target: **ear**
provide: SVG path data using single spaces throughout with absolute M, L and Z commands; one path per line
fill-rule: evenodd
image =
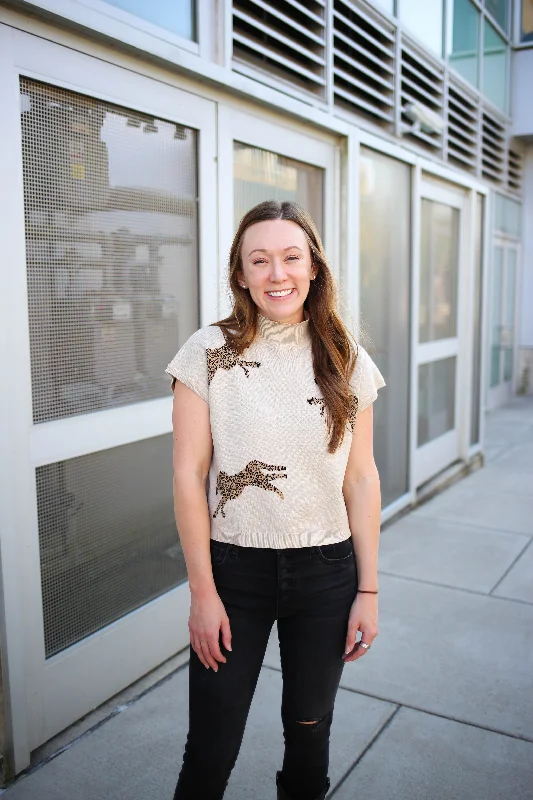
M 235 274 L 238 283 L 242 288 L 246 288 L 246 284 L 243 272 L 242 270 L 237 270 Z

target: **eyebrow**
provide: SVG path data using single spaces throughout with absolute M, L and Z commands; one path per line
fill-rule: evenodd
M 284 248 L 283 252 L 285 252 L 291 249 L 295 248 L 303 252 L 302 248 L 296 245 L 292 245 L 285 248 Z M 250 252 L 248 257 L 249 257 L 255 252 L 259 252 L 266 253 L 269 251 L 265 249 L 255 249 L 251 251 Z

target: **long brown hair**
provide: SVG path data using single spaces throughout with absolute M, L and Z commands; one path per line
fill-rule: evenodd
M 349 384 L 356 362 L 357 345 L 340 318 L 337 309 L 337 291 L 318 231 L 310 215 L 296 203 L 289 201 L 265 201 L 250 209 L 241 220 L 232 244 L 229 260 L 229 283 L 234 300 L 232 313 L 226 318 L 214 324 L 221 328 L 228 344 L 240 354 L 252 343 L 256 335 L 258 310 L 249 292 L 240 286 L 237 275 L 242 269 L 241 249 L 245 232 L 249 226 L 262 221 L 279 219 L 292 221 L 299 225 L 306 235 L 317 277 L 310 284 L 309 293 L 304 304 L 308 317 L 308 322 L 312 345 L 313 365 L 316 382 L 322 393 L 325 402 L 328 431 L 330 438 L 328 449 L 333 454 L 342 442 L 348 420 L 353 395 Z

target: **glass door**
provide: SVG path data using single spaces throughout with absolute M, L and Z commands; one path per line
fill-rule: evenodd
M 419 273 L 418 280 L 418 331 L 416 351 L 417 426 L 414 470 L 416 486 L 420 485 L 454 461 L 459 456 L 458 422 L 457 417 L 459 334 L 459 302 L 461 266 L 463 211 L 463 194 L 432 182 L 423 182 L 420 203 Z
M 491 288 L 490 354 L 489 387 L 488 408 L 494 408 L 504 403 L 512 393 L 514 372 L 514 355 L 518 245 L 504 239 L 495 239 L 493 250 Z
M 15 713 L 24 714 L 25 741 L 18 740 L 17 770 L 24 767 L 30 751 L 188 645 L 187 619 L 189 603 L 184 564 L 174 520 L 172 492 L 172 396 L 164 369 L 183 341 L 199 326 L 216 318 L 216 120 L 214 103 L 65 48 L 16 32 L 12 76 L 3 117 L 11 136 L 10 158 L 23 166 L 10 185 L 10 199 L 20 214 L 13 274 L 20 283 L 7 324 L 17 348 L 18 380 L 7 379 L 12 411 L 5 452 L 18 451 L 10 476 L 14 488 L 16 521 L 3 534 L 3 575 L 17 574 L 9 583 L 25 610 L 25 623 L 17 630 L 7 621 L 7 653 L 24 652 L 24 670 L 10 670 L 10 697 L 27 696 Z

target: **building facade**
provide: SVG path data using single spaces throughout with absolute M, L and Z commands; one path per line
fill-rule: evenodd
M 375 404 L 375 452 L 382 483 L 384 521 L 413 503 L 430 486 L 483 459 L 483 411 L 505 402 L 516 391 L 531 392 L 533 359 L 533 231 L 524 224 L 526 209 L 533 210 L 533 113 L 526 102 L 533 71 L 533 1 L 494 0 L 310 0 L 153 0 L 42 0 L 0 6 L 0 227 L 2 280 L 0 354 L 3 376 L 0 423 L 1 646 L 8 756 L 15 773 L 25 768 L 35 748 L 188 644 L 186 574 L 173 520 L 171 398 L 164 368 L 187 336 L 230 310 L 225 271 L 233 231 L 245 210 L 263 199 L 295 199 L 315 218 L 339 284 L 343 315 L 384 373 L 388 385 Z

